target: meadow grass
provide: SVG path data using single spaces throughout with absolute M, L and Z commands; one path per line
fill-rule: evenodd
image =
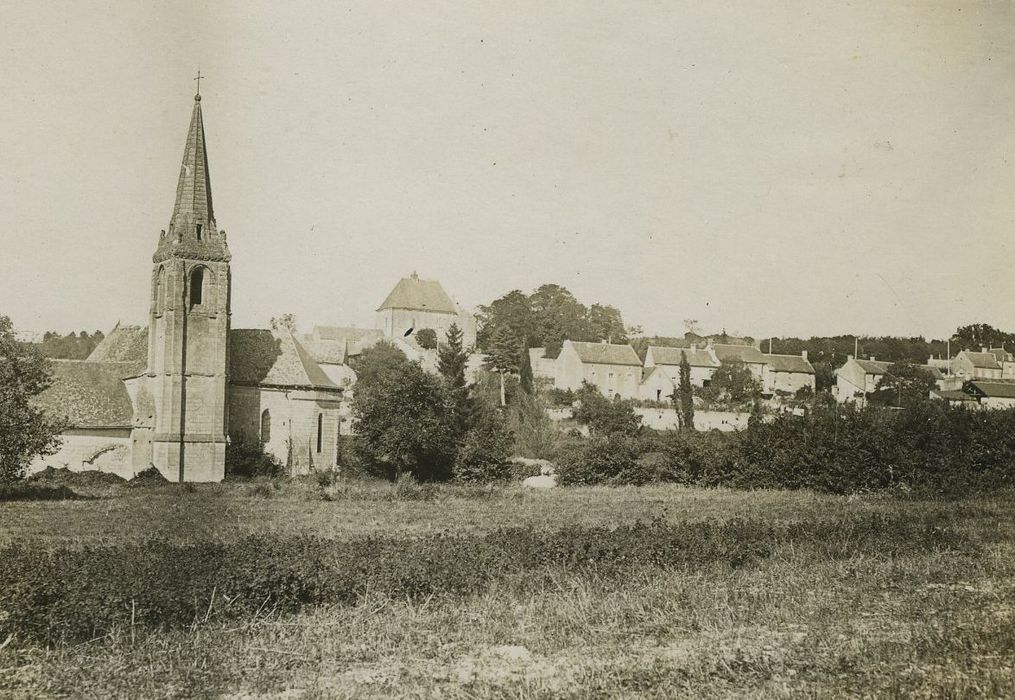
M 304 482 L 257 490 L 257 484 L 208 485 L 195 488 L 106 489 L 93 500 L 0 503 L 0 543 L 51 549 L 140 542 L 155 536 L 174 542 L 231 541 L 254 533 L 313 534 L 338 541 L 370 536 L 425 537 L 439 531 L 485 534 L 507 526 L 551 532 L 570 527 L 615 527 L 662 516 L 671 522 L 713 522 L 741 518 L 773 523 L 814 523 L 885 515 L 917 524 L 947 522 L 969 546 L 961 548 L 917 548 L 892 555 L 874 542 L 860 542 L 847 558 L 830 558 L 819 543 L 781 544 L 771 555 L 737 568 L 719 560 L 681 569 L 640 565 L 610 576 L 558 566 L 504 573 L 473 593 L 410 598 L 365 589 L 352 605 L 314 606 L 294 615 L 268 609 L 239 620 L 196 619 L 188 628 L 153 632 L 121 626 L 97 641 L 49 649 L 10 643 L 0 651 L 0 692 L 12 697 L 80 696 L 99 697 L 616 697 L 842 696 L 847 695 L 1009 697 L 1015 695 L 1015 501 L 1010 493 L 958 501 L 911 501 L 877 497 L 832 497 L 800 492 L 733 492 L 666 487 L 569 489 L 538 493 L 507 487 L 493 489 L 440 487 L 409 493 L 385 484 L 352 484 L 324 489 Z

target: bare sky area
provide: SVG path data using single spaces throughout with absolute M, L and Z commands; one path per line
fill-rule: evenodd
M 586 303 L 610 303 L 652 334 L 681 334 L 684 319 L 757 336 L 853 333 L 946 336 L 959 324 L 980 321 L 1015 331 L 1015 3 L 793 2 L 410 3 L 371 2 L 0 3 L 0 213 L 0 309 L 22 330 L 107 330 L 117 321 L 145 323 L 153 250 L 171 212 L 199 65 L 216 216 L 233 252 L 233 327 L 264 326 L 272 315 L 295 312 L 304 330 L 317 323 L 373 325 L 373 311 L 399 278 L 413 271 L 438 280 L 467 308 L 545 282 L 562 283 Z

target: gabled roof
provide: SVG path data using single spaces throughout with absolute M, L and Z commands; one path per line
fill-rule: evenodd
M 117 324 L 92 351 L 86 360 L 96 362 L 128 362 L 140 365 L 139 371 L 143 370 L 147 365 L 148 333 L 147 327 L 130 325 L 124 326 Z
M 685 353 L 690 366 L 717 368 L 720 364 L 707 350 L 701 349 L 682 348 L 663 346 L 650 346 L 647 351 L 652 353 L 653 362 L 657 365 L 679 365 L 681 361 L 681 353 Z
M 879 375 L 885 375 L 893 363 L 883 361 L 879 361 L 860 359 L 853 360 L 863 369 L 866 374 Z M 944 376 L 938 367 L 927 365 L 916 365 L 916 367 L 924 371 L 936 380 L 943 379 Z
M 595 364 L 606 364 L 630 366 L 641 366 L 641 362 L 637 354 L 630 345 L 569 341 L 564 341 L 571 344 L 582 363 Z
M 996 360 L 999 362 L 1010 362 L 1015 360 L 1011 352 L 1003 348 L 989 348 L 988 352 L 994 355 Z
M 981 369 L 989 369 L 998 370 L 1002 367 L 998 362 L 997 358 L 990 352 L 981 352 L 963 351 L 962 353 L 972 363 L 973 367 Z
M 972 380 L 967 385 L 969 391 L 975 395 L 991 398 L 1006 398 L 1015 399 L 1015 382 L 992 380 L 994 381 Z
M 437 281 L 419 279 L 415 274 L 411 276 L 400 280 L 382 303 L 377 310 L 396 309 L 427 311 L 439 313 L 459 314 L 458 308 Z
M 808 360 L 798 355 L 768 354 L 763 354 L 765 359 L 772 371 L 781 372 L 815 374 L 815 370 Z
M 136 373 L 134 363 L 101 362 L 74 360 L 53 360 L 51 365 L 53 372 L 53 384 L 35 399 L 38 406 L 51 415 L 66 418 L 72 428 L 131 427 L 133 418 L 133 410 L 130 398 L 122 379 Z
M 642 370 L 641 382 L 644 383 L 655 373 L 659 371 L 660 377 L 664 378 L 671 385 L 673 385 L 673 381 L 670 377 L 668 373 L 664 370 L 662 366 L 658 364 L 652 367 L 644 367 Z
M 752 346 L 746 345 L 715 344 L 711 347 L 720 362 L 739 362 L 759 364 L 764 364 L 766 361 L 764 356 L 759 349 Z
M 339 390 L 306 349 L 289 332 L 258 329 L 236 329 L 229 332 L 229 346 L 230 383 L 250 385 L 330 390 Z

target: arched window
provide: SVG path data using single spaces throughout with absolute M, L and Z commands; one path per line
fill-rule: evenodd
M 260 433 L 260 440 L 262 444 L 270 441 L 271 435 L 271 418 L 269 409 L 265 409 L 261 414 Z
M 316 449 L 317 453 L 321 453 L 322 449 L 323 427 L 323 414 L 319 413 L 317 423 L 317 436 Z
M 205 268 L 198 266 L 192 272 L 190 278 L 190 308 L 203 304 L 203 300 Z

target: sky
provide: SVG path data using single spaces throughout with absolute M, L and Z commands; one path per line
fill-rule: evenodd
M 264 327 L 272 316 L 293 312 L 304 331 L 316 324 L 373 325 L 373 312 L 401 276 L 436 278 L 466 309 L 549 281 L 569 288 L 582 302 L 611 304 L 650 334 L 680 335 L 691 318 L 704 330 L 767 336 L 847 334 L 948 335 L 959 325 L 978 321 L 1015 331 L 1015 41 L 1015 3 L 905 2 L 468 2 L 0 2 L 0 311 L 24 331 L 108 330 L 116 323 L 146 323 L 152 252 L 171 215 L 198 67 L 217 222 L 233 252 L 233 327 Z

